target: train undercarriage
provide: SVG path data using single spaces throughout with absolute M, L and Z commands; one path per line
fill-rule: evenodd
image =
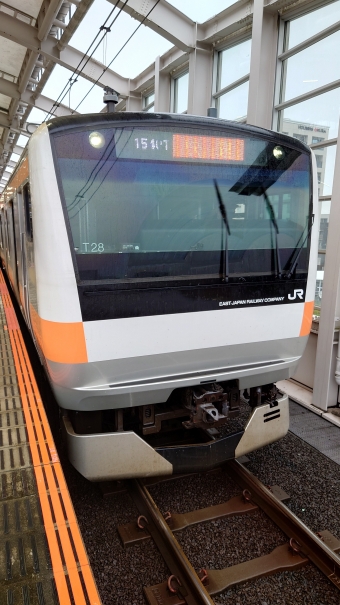
M 276 386 L 272 384 L 252 388 L 240 392 L 237 379 L 219 383 L 215 382 L 190 388 L 182 388 L 174 390 L 167 402 L 112 410 L 84 411 L 69 411 L 68 414 L 75 432 L 79 434 L 89 434 L 105 432 L 134 430 L 140 436 L 145 437 L 161 433 L 171 439 L 170 435 L 181 429 L 201 429 L 211 434 L 217 435 L 219 427 L 226 425 L 231 418 L 237 418 L 240 414 L 240 400 L 249 404 L 250 410 L 262 404 L 269 404 L 274 408 L 278 394 Z
M 85 412 L 71 411 L 65 412 L 62 419 L 71 462 L 85 476 L 91 480 L 100 480 L 169 474 L 204 470 L 214 467 L 228 459 L 237 457 L 283 437 L 289 428 L 288 398 L 279 394 L 274 383 L 239 391 L 237 379 L 228 382 L 210 383 L 191 388 L 175 389 L 166 403 L 114 410 Z

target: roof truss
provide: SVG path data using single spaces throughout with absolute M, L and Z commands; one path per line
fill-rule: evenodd
M 41 0 L 41 8 L 38 16 L 25 14 L 26 0 L 22 0 L 22 10 L 13 9 L 5 12 L 0 9 L 0 36 L 27 49 L 19 75 L 9 80 L 5 73 L 0 71 L 0 93 L 10 99 L 9 108 L 0 109 L 0 156 L 0 178 L 5 167 L 10 165 L 10 156 L 14 149 L 18 152 L 17 140 L 33 106 L 48 113 L 55 102 L 41 93 L 56 64 L 77 72 L 79 62 L 89 59 L 87 65 L 79 72 L 82 77 L 101 87 L 109 86 L 118 91 L 122 99 L 120 107 L 127 98 L 127 106 L 136 108 L 143 92 L 152 87 L 160 76 L 164 78 L 183 65 L 200 49 L 210 52 L 224 44 L 229 39 L 252 24 L 254 5 L 255 0 L 239 0 L 222 12 L 201 24 L 196 23 L 165 0 L 129 0 L 128 4 L 120 0 L 117 7 L 174 44 L 172 48 L 134 79 L 126 78 L 108 68 L 102 76 L 104 65 L 92 58 L 84 57 L 83 53 L 69 44 L 71 37 L 95 0 L 69 0 L 77 8 L 67 25 L 64 17 L 70 4 L 62 0 Z M 313 0 L 264 0 L 264 11 L 275 14 L 313 3 Z M 72 111 L 64 104 L 57 104 L 53 110 L 55 116 L 67 115 Z M 315 6 L 324 0 L 314 0 Z M 111 4 L 115 4 L 116 0 L 106 0 Z M 57 29 L 61 35 L 55 37 Z M 7 0 L 9 7 L 12 0 Z

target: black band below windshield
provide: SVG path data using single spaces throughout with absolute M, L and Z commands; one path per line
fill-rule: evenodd
M 307 278 L 295 280 L 260 283 L 226 283 L 217 285 L 153 287 L 149 288 L 136 286 L 129 289 L 117 289 L 117 286 L 110 289 L 110 285 L 85 285 L 78 288 L 83 321 L 89 321 L 172 314 L 219 310 L 223 313 L 235 308 L 258 307 L 276 305 L 301 303 L 305 301 Z

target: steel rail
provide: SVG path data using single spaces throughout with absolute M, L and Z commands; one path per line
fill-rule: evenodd
M 256 503 L 274 522 L 288 537 L 297 541 L 302 553 L 323 572 L 332 583 L 340 590 L 340 558 L 315 534 L 293 513 L 268 490 L 255 476 L 236 460 L 232 460 L 226 463 L 225 467 L 228 473 L 242 488 L 250 491 L 252 501 Z
M 180 586 L 180 593 L 183 599 L 189 605 L 214 605 L 214 603 L 176 539 L 147 489 L 139 480 L 132 480 L 128 482 L 128 490 L 140 513 L 144 518 L 147 528 L 161 553 L 171 573 L 179 580 Z

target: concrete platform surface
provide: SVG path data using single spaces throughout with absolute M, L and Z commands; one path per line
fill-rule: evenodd
M 100 605 L 101 601 L 99 596 L 56 449 L 25 344 L 3 274 L 0 269 L 0 605 Z
M 299 437 L 338 464 L 340 464 L 340 427 L 332 423 L 327 419 L 290 399 L 290 431 Z

